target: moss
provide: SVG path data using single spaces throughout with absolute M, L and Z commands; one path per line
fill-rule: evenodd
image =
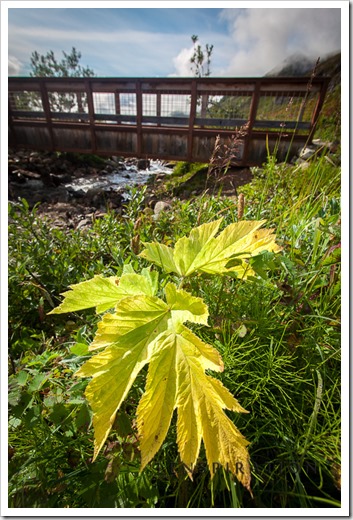
M 69 161 L 73 164 L 80 166 L 102 167 L 103 168 L 106 164 L 106 157 L 105 159 L 99 156 L 92 154 L 84 154 L 69 152 L 62 152 L 64 153 L 59 153 L 60 157 Z
M 200 186 L 200 184 L 205 183 L 208 169 L 208 164 L 204 163 L 198 163 L 178 162 L 174 168 L 173 173 L 169 176 L 167 181 L 164 184 L 164 190 L 169 193 L 176 195 L 182 190 L 185 189 L 186 183 L 188 190 L 193 189 Z

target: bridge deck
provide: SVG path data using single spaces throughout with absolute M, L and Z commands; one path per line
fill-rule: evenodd
M 214 148 L 216 136 L 220 136 L 221 141 L 233 147 L 234 157 L 231 163 L 241 165 L 255 165 L 263 163 L 267 155 L 267 147 L 272 151 L 276 148 L 279 160 L 295 155 L 300 147 L 312 139 L 318 117 L 324 101 L 329 78 L 200 78 L 30 78 L 10 77 L 9 82 L 9 146 L 43 150 L 69 151 L 109 156 L 113 155 L 197 162 L 208 162 Z M 245 125 L 245 131 L 238 135 L 237 130 Z M 234 145 L 235 134 L 238 138 Z

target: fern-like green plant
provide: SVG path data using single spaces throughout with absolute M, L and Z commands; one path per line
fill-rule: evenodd
M 86 389 L 86 396 L 92 409 L 95 434 L 94 459 L 98 455 L 112 427 L 118 410 L 141 369 L 149 363 L 145 390 L 137 409 L 137 423 L 141 454 L 141 470 L 149 463 L 161 446 L 167 434 L 175 408 L 177 412 L 177 443 L 181 459 L 190 477 L 196 464 L 203 439 L 211 477 L 217 467 L 222 466 L 231 471 L 249 491 L 251 478 L 247 441 L 224 412 L 224 409 L 247 413 L 220 381 L 205 373 L 206 370 L 223 371 L 224 367 L 220 354 L 210 345 L 205 343 L 186 326 L 186 321 L 207 326 L 208 308 L 202 299 L 181 289 L 185 278 L 200 273 L 219 275 L 231 274 L 243 278 L 253 274 L 247 259 L 265 250 L 275 252 L 280 250 L 272 230 L 263 228 L 264 221 L 243 221 L 231 224 L 218 234 L 222 219 L 193 228 L 189 236 L 179 239 L 173 248 L 157 243 L 146 243 L 140 256 L 159 267 L 166 273 L 176 274 L 180 284 L 170 282 L 165 285 L 162 298 L 156 295 L 159 290 L 158 273 L 144 267 L 139 275 L 128 264 L 120 278 L 98 276 L 73 286 L 63 294 L 65 300 L 49 314 L 71 312 L 92 307 L 104 314 L 90 349 L 99 351 L 78 370 L 75 376 L 92 378 Z

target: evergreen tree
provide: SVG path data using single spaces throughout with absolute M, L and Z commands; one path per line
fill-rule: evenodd
M 60 61 L 56 58 L 52 50 L 48 51 L 46 55 L 40 55 L 36 50 L 32 54 L 30 60 L 31 71 L 29 76 L 36 77 L 92 77 L 96 75 L 90 67 L 83 67 L 80 63 L 82 54 L 73 47 L 69 54 L 62 50 L 64 56 Z M 87 96 L 83 93 L 49 93 L 49 101 L 53 112 L 74 112 L 83 113 L 87 111 Z

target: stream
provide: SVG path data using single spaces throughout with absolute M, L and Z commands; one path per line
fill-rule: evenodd
M 149 169 L 145 170 L 138 170 L 135 165 L 126 165 L 124 169 L 115 170 L 111 173 L 92 177 L 80 177 L 72 180 L 71 182 L 64 184 L 64 187 L 70 191 L 87 193 L 89 191 L 93 189 L 99 189 L 103 191 L 113 191 L 118 190 L 121 192 L 123 188 L 127 188 L 137 184 L 146 184 L 150 177 L 160 174 L 171 174 L 173 170 L 172 168 L 165 165 L 164 161 L 157 160 L 151 161 Z

